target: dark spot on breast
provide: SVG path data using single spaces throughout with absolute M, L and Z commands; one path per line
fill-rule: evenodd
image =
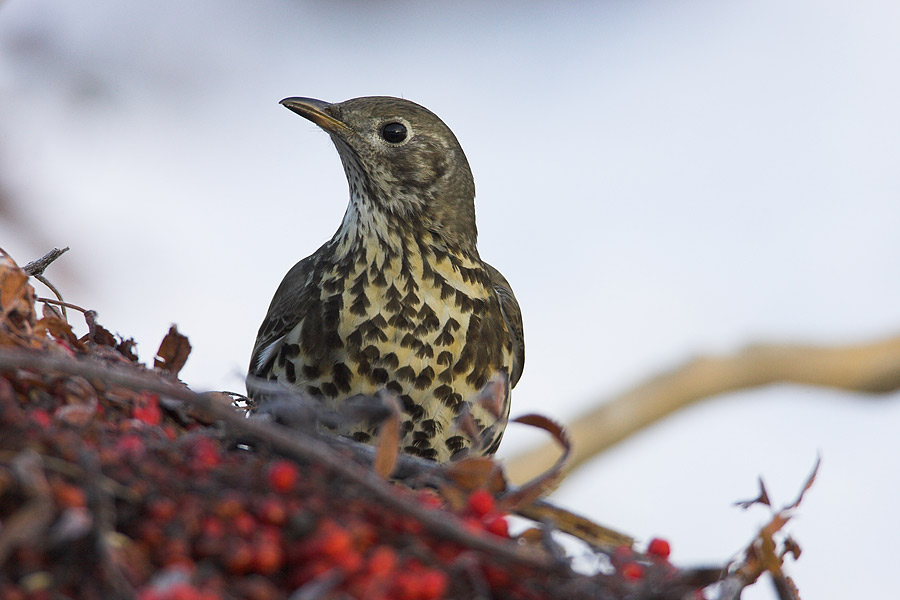
M 455 297 L 455 302 L 456 306 L 460 308 L 463 313 L 467 313 L 472 312 L 472 302 L 470 298 L 460 290 L 456 290 Z
M 411 333 L 407 333 L 401 340 L 400 345 L 404 348 L 415 348 L 422 345 L 422 342 L 418 339 Z
M 338 389 L 333 383 L 329 382 L 325 382 L 321 384 L 321 388 L 322 392 L 325 396 L 333 398 L 338 395 Z
M 436 421 L 432 419 L 426 419 L 421 422 L 420 425 L 423 433 L 432 438 L 436 435 L 439 429 L 440 424 Z
M 363 293 L 356 297 L 350 307 L 350 312 L 357 315 L 361 316 L 365 316 L 367 314 L 367 310 L 371 303 L 366 295 Z
M 401 308 L 401 311 L 391 317 L 388 321 L 389 325 L 398 329 L 408 330 L 414 328 L 412 323 L 407 316 L 404 315 Z
M 396 370 L 396 376 L 401 379 L 408 381 L 412 381 L 416 378 L 416 374 L 413 368 L 407 365 Z
M 387 371 L 383 368 L 374 368 L 370 374 L 370 378 L 376 383 L 382 384 L 386 383 L 388 379 L 388 375 Z
M 441 300 L 445 300 L 452 296 L 456 291 L 454 287 L 448 283 L 444 282 L 441 286 L 441 294 L 440 296 Z
M 334 383 L 341 392 L 349 392 L 351 388 L 350 383 L 352 376 L 351 370 L 343 363 L 336 363 L 332 369 L 332 377 Z
M 395 352 L 390 352 L 380 359 L 381 364 L 388 368 L 392 369 L 396 369 L 399 365 L 399 360 Z
M 419 373 L 414 382 L 414 387 L 417 389 L 424 389 L 430 386 L 434 378 L 434 370 L 429 366 L 426 367 Z
M 403 406 L 404 411 L 408 413 L 412 411 L 415 406 L 415 402 L 413 401 L 412 397 L 406 394 L 402 394 L 399 398 Z
M 456 452 L 466 447 L 466 442 L 463 436 L 458 436 L 453 436 L 446 439 L 445 442 L 446 447 L 452 452 Z
M 373 264 L 369 272 L 373 275 L 372 284 L 378 287 L 383 287 L 387 286 L 387 281 L 385 277 L 383 269 L 377 267 Z
M 350 333 L 347 338 L 348 347 L 353 348 L 360 348 L 362 344 L 362 331 L 358 328 Z
M 420 322 L 420 326 L 425 328 L 428 331 L 434 331 L 440 326 L 440 322 L 434 310 L 426 304 L 423 304 L 417 314 L 417 316 Z

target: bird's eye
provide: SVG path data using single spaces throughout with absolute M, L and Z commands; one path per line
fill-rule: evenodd
M 385 125 L 381 128 L 381 135 L 384 140 L 391 143 L 399 143 L 405 140 L 407 136 L 407 130 L 405 126 L 398 122 L 392 122 Z

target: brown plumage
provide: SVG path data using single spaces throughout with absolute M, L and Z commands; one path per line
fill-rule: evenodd
M 524 366 L 524 342 L 520 309 L 508 282 L 496 269 L 481 260 L 476 247 L 474 184 L 468 162 L 454 134 L 436 115 L 415 103 L 391 97 L 366 97 L 333 104 L 306 98 L 287 98 L 282 104 L 328 131 L 340 155 L 350 187 L 350 201 L 341 225 L 331 240 L 290 269 L 275 294 L 256 338 L 248 378 L 248 391 L 264 411 L 268 401 L 262 380 L 283 382 L 337 410 L 353 395 L 375 395 L 382 387 L 398 393 L 403 409 L 401 450 L 411 454 L 442 461 L 473 447 L 484 454 L 496 452 L 509 410 L 509 389 L 518 382 Z M 506 384 L 500 419 L 475 400 L 486 384 L 499 378 Z M 335 432 L 368 442 L 377 429 L 366 421 L 336 426 Z M 481 434 L 473 441 L 453 420 L 465 410 L 470 411 Z

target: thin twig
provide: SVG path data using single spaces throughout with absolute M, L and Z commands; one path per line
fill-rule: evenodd
M 77 305 L 59 300 L 55 300 L 43 297 L 36 297 L 34 301 L 57 305 L 74 309 L 79 311 L 83 313 L 89 312 L 89 310 Z
M 27 263 L 22 269 L 30 276 L 34 276 L 36 277 L 42 275 L 46 268 L 63 254 L 69 250 L 69 246 L 63 249 L 54 248 L 42 257 L 34 261 Z M 45 283 L 48 287 L 52 287 Z

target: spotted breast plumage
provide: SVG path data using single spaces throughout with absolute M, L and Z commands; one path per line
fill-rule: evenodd
M 473 450 L 487 455 L 497 450 L 509 410 L 509 389 L 519 381 L 525 363 L 521 312 L 508 281 L 495 269 L 481 259 L 476 247 L 474 184 L 468 162 L 454 134 L 435 114 L 410 101 L 389 97 L 365 97 L 334 104 L 307 98 L 287 98 L 281 104 L 326 130 L 338 150 L 350 188 L 350 200 L 342 222 L 333 238 L 290 270 L 274 295 L 253 349 L 247 391 L 265 409 L 272 381 L 288 385 L 338 411 L 350 397 L 376 395 L 382 388 L 396 393 L 402 406 L 401 451 L 442 462 Z M 377 425 L 365 422 L 337 426 L 336 432 L 367 443 L 376 433 Z M 504 384 L 499 411 L 475 401 L 488 383 L 499 380 Z M 457 416 L 468 412 L 478 434 L 458 426 Z

